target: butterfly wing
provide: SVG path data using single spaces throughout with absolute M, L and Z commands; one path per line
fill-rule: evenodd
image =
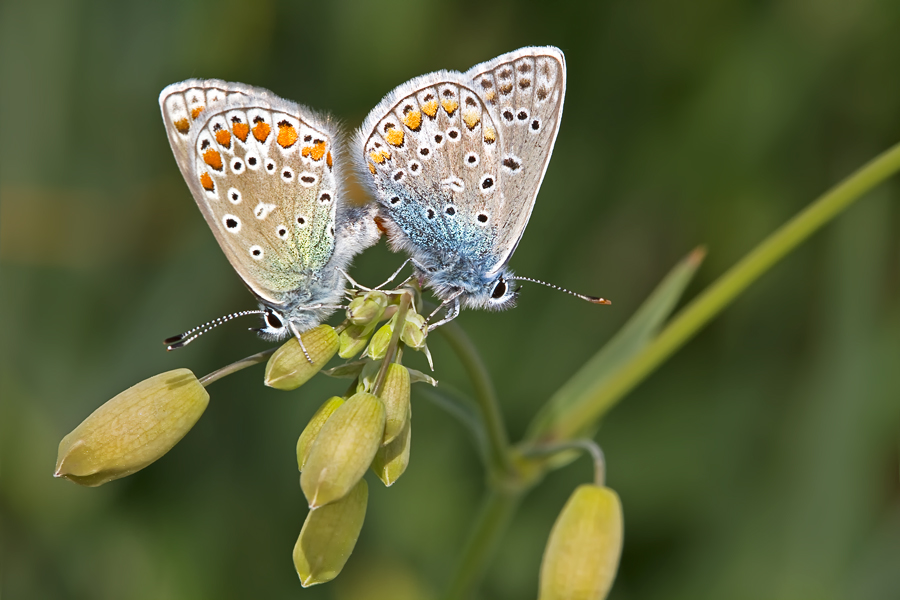
M 485 103 L 493 119 L 500 124 L 499 139 L 501 170 L 505 198 L 514 206 L 501 212 L 504 216 L 496 243 L 500 251 L 500 262 L 495 266 L 494 273 L 507 263 L 519 242 L 531 215 L 537 195 L 546 171 L 559 129 L 565 96 L 566 74 L 564 54 L 556 47 L 526 47 L 501 56 L 471 68 L 466 75 Z
M 199 207 L 230 263 L 255 295 L 265 303 L 276 308 L 297 303 L 297 293 L 303 294 L 334 254 L 336 209 L 339 201 L 341 178 L 333 159 L 336 131 L 330 121 L 297 104 L 280 98 L 266 90 L 214 80 L 190 80 L 167 87 L 160 95 L 160 104 L 173 153 Z
M 525 48 L 479 65 L 465 74 L 443 71 L 419 77 L 396 88 L 370 113 L 358 134 L 357 147 L 365 164 L 363 177 L 370 185 L 385 215 L 393 245 L 407 250 L 422 264 L 438 270 L 463 259 L 448 285 L 432 281 L 437 288 L 446 287 L 443 295 L 471 273 L 473 289 L 506 266 L 527 224 L 557 134 L 564 95 L 565 72 L 563 54 L 555 48 Z

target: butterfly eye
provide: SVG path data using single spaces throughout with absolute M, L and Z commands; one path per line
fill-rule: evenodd
M 501 278 L 497 282 L 495 286 L 491 295 L 491 299 L 500 299 L 506 294 L 507 288 L 506 282 Z
M 272 312 L 266 312 L 265 317 L 267 325 L 272 328 L 277 329 L 282 329 L 283 325 L 282 321 Z

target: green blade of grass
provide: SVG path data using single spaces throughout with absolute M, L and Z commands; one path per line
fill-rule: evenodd
M 547 432 L 553 430 L 555 421 L 573 406 L 595 395 L 623 365 L 637 354 L 652 340 L 671 313 L 703 260 L 706 252 L 701 248 L 697 248 L 675 266 L 616 335 L 575 373 L 550 399 L 532 421 L 526 440 L 545 442 L 553 440 L 544 439 Z

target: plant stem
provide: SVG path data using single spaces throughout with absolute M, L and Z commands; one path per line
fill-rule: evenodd
M 480 410 L 488 440 L 491 464 L 489 466 L 493 476 L 491 480 L 501 479 L 512 474 L 514 470 L 509 452 L 510 448 L 509 439 L 496 393 L 489 374 L 472 341 L 457 323 L 451 322 L 443 325 L 438 329 L 458 357 L 472 382 L 478 406 Z
M 457 568 L 446 595 L 446 600 L 465 600 L 470 599 L 474 590 L 481 580 L 499 541 L 505 532 L 521 498 L 521 492 L 500 491 L 495 489 L 488 492 L 484 500 L 477 520 L 472 528 L 472 533 L 462 554 L 462 559 Z
M 266 361 L 278 348 L 273 348 L 250 356 L 230 364 L 210 373 L 198 380 L 205 387 L 218 380 L 250 366 Z
M 522 450 L 522 455 L 526 457 L 533 456 L 539 456 L 574 450 L 584 450 L 591 456 L 594 469 L 594 484 L 598 486 L 604 486 L 606 473 L 604 452 L 594 440 L 587 438 L 580 438 L 573 440 L 557 443 L 532 446 L 526 448 Z
M 685 343 L 773 265 L 848 206 L 872 188 L 900 170 L 900 144 L 897 144 L 868 163 L 842 182 L 830 190 L 777 230 L 710 286 L 670 321 L 657 337 L 613 375 L 606 385 L 571 405 L 566 414 L 560 415 L 550 427 L 547 437 L 554 439 L 565 439 L 595 425 L 605 412 Z
M 401 336 L 404 327 L 406 323 L 406 316 L 412 300 L 412 295 L 408 292 L 404 292 L 401 296 L 391 337 L 380 369 L 373 387 L 373 394 L 380 397 L 383 391 L 384 383 L 386 379 L 388 369 L 397 354 Z

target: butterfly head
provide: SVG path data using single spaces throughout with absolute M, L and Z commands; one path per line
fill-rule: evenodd
M 519 288 L 513 285 L 512 274 L 504 270 L 496 276 L 488 280 L 476 290 L 464 295 L 465 304 L 469 307 L 499 311 L 511 308 L 515 305 L 518 295 Z
M 269 307 L 263 307 L 262 315 L 263 317 L 263 327 L 256 329 L 257 333 L 264 339 L 269 341 L 282 340 L 291 332 L 288 328 L 286 319 L 283 315 Z

